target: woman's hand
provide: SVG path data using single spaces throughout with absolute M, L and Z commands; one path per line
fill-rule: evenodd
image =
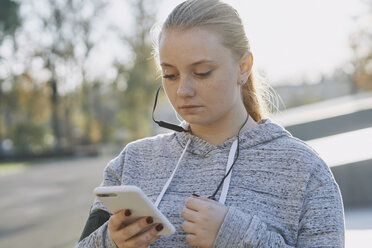
M 128 210 L 120 210 L 110 217 L 108 225 L 108 229 L 113 240 L 118 248 L 145 248 L 157 240 L 160 236 L 156 235 L 164 228 L 162 224 L 155 225 L 145 232 L 139 235 L 135 235 L 147 227 L 153 225 L 153 217 L 145 217 L 141 218 L 135 222 L 127 226 L 123 224 L 128 219 L 131 214 L 131 211 L 127 209 Z
M 188 233 L 186 239 L 189 244 L 193 246 L 198 246 L 204 248 L 208 248 L 212 247 L 215 240 L 217 236 L 219 230 L 228 210 L 227 207 L 215 201 L 206 198 L 190 197 L 185 201 L 185 207 L 182 211 L 181 215 L 186 221 L 182 225 L 184 231 Z

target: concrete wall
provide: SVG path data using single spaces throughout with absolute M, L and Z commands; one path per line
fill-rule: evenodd
M 307 140 L 319 138 L 342 133 L 370 127 L 372 127 L 372 109 L 366 109 L 368 110 L 363 110 L 344 115 L 303 123 L 288 126 L 284 127 L 294 136 L 303 140 Z M 372 140 L 371 142 L 371 150 L 372 148 Z
M 331 167 L 331 170 L 334 176 L 336 181 L 339 185 L 340 189 L 342 195 L 345 208 L 354 207 L 363 207 L 367 206 L 372 207 L 372 160 L 363 161 L 350 164 L 346 164 L 341 166 Z

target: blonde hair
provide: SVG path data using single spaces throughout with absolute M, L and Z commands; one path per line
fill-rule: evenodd
M 167 30 L 178 29 L 187 29 L 195 27 L 212 27 L 222 38 L 224 46 L 231 50 L 234 57 L 237 61 L 241 59 L 246 52 L 250 50 L 250 46 L 240 17 L 237 11 L 231 6 L 218 0 L 189 0 L 177 5 L 169 15 L 163 25 L 159 34 L 157 42 L 159 41 L 163 32 Z M 272 89 L 259 75 L 257 71 L 253 69 L 246 83 L 241 87 L 242 95 L 242 99 L 245 107 L 250 116 L 256 121 L 262 120 L 269 111 L 268 105 L 272 105 Z M 159 50 L 156 43 L 154 47 L 155 54 Z

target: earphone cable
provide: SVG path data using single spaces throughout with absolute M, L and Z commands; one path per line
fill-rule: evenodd
M 237 139 L 237 149 L 236 156 L 229 170 L 223 178 L 215 191 L 212 195 L 208 197 L 209 199 L 216 200 L 215 196 L 221 187 L 227 177 L 231 172 L 233 167 L 239 156 L 239 151 L 240 145 L 239 147 L 240 140 L 239 136 L 242 129 L 248 121 L 249 115 L 248 113 L 245 121 L 241 127 L 238 132 Z

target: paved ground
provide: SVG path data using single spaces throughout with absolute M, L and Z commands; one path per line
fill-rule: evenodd
M 5 248 L 9 247 L 16 248 L 20 247 L 39 248 L 57 248 L 72 247 L 76 244 L 85 223 L 90 205 L 94 198 L 91 192 L 101 181 L 103 168 L 112 157 L 99 157 L 97 158 L 89 158 L 51 162 L 36 166 L 23 167 L 4 173 L 0 173 L 0 247 Z M 346 211 L 346 222 L 347 226 L 346 247 L 369 247 L 372 242 L 372 209 L 352 209 Z
M 25 247 L 52 248 L 73 247 L 76 243 L 81 233 L 87 217 L 90 205 L 94 198 L 92 192 L 93 188 L 101 182 L 103 169 L 109 160 L 109 157 L 99 157 L 50 162 L 46 163 L 39 166 L 21 167 L 17 169 L 0 173 L 0 247 L 4 248 L 11 247 Z

